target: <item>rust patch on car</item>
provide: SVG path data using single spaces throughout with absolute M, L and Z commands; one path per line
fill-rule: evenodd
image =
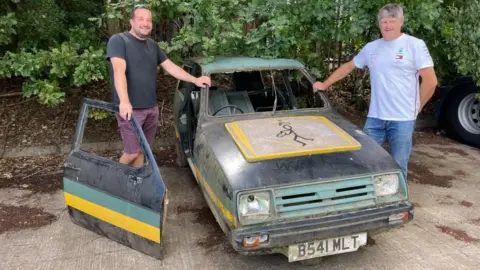
M 470 236 L 464 231 L 459 229 L 455 229 L 447 226 L 441 226 L 437 225 L 436 228 L 440 230 L 440 231 L 449 235 L 453 237 L 457 240 L 468 243 L 475 243 L 480 241 L 480 239 L 477 239 Z
M 473 203 L 472 203 L 468 201 L 463 200 L 463 201 L 460 202 L 460 205 L 467 207 L 469 207 L 469 208 L 473 206 Z
M 466 157 L 470 155 L 469 154 L 463 150 L 451 147 L 447 148 L 435 147 L 433 147 L 431 148 L 439 151 L 446 155 L 446 154 L 455 153 L 461 156 L 462 156 Z
M 408 179 L 420 184 L 430 185 L 447 188 L 450 188 L 452 185 L 451 181 L 454 180 L 454 177 L 449 175 L 447 176 L 441 176 L 433 174 L 425 165 L 412 162 L 408 164 L 409 171 L 408 175 Z
M 43 209 L 37 208 L 32 208 L 25 206 L 9 206 L 11 205 L 0 204 L 0 234 L 9 231 L 17 231 L 29 228 L 39 228 L 48 225 L 58 219 L 55 215 L 43 211 Z

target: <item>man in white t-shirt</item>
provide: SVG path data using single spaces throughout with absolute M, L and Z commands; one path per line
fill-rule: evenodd
M 433 94 L 437 84 L 437 80 L 432 59 L 423 40 L 414 37 L 400 32 L 404 21 L 403 12 L 401 7 L 395 4 L 389 4 L 380 9 L 378 16 L 379 27 L 383 38 L 371 42 L 364 46 L 352 61 L 344 64 L 340 67 L 324 82 L 316 82 L 312 85 L 315 90 L 325 91 L 331 85 L 345 77 L 356 68 L 362 69 L 368 67 L 370 73 L 371 89 L 371 100 L 367 120 L 365 124 L 364 131 L 378 143 L 382 146 L 388 137 L 390 153 L 403 170 L 403 174 L 406 179 L 408 168 L 408 161 L 410 157 L 412 145 L 412 139 L 416 117 Z M 422 79 L 421 87 L 419 83 L 419 75 Z

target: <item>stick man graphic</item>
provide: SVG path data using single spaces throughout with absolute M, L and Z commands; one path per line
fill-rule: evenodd
M 280 119 L 279 121 L 279 126 L 282 126 L 283 128 L 277 135 L 277 137 L 284 137 L 293 134 L 294 136 L 293 140 L 296 142 L 300 143 L 303 147 L 306 146 L 306 143 L 302 142 L 303 141 L 298 140 L 299 138 L 305 140 L 312 141 L 315 139 L 306 138 L 297 134 L 293 129 L 289 122 L 282 122 Z

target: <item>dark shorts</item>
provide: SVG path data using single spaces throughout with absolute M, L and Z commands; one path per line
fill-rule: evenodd
M 152 108 L 144 109 L 134 109 L 132 114 L 135 118 L 141 127 L 149 144 L 151 145 L 158 129 L 159 111 L 157 106 Z M 122 119 L 117 113 L 116 115 L 118 124 L 123 142 L 124 152 L 130 154 L 143 152 L 141 147 L 136 133 L 132 124 L 127 120 Z

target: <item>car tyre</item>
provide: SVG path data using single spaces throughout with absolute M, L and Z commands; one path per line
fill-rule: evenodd
M 446 129 L 450 135 L 467 144 L 480 147 L 480 100 L 476 99 L 477 91 L 476 87 L 466 87 L 464 88 L 457 88 L 452 90 L 452 97 L 446 108 L 446 118 L 447 122 Z
M 176 139 L 175 147 L 176 153 L 176 164 L 180 167 L 186 167 L 188 166 L 188 162 L 184 152 L 183 152 L 182 148 L 178 139 Z

